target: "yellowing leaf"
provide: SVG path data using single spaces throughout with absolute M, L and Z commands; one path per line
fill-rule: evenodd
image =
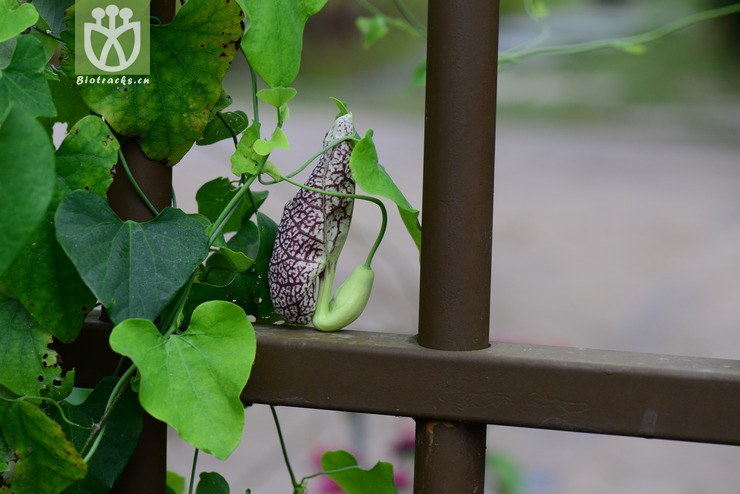
M 241 25 L 241 11 L 237 3 L 229 0 L 189 0 L 178 12 L 171 24 L 151 26 L 151 73 L 148 84 L 83 84 L 78 88 L 84 100 L 93 111 L 104 116 L 113 129 L 121 134 L 137 138 L 146 154 L 152 159 L 165 161 L 171 166 L 177 163 L 201 136 L 211 117 L 211 112 L 222 94 L 221 82 L 236 53 L 236 43 L 243 33 Z M 62 61 L 62 66 L 69 75 L 74 74 L 74 53 L 70 52 Z M 63 34 L 68 46 L 74 46 L 73 18 L 68 17 L 67 26 L 71 29 Z

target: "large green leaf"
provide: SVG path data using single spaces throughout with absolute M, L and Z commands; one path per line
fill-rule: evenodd
M 365 135 L 354 147 L 350 161 L 350 167 L 354 179 L 359 187 L 371 194 L 381 196 L 391 200 L 397 205 L 402 221 L 420 252 L 421 244 L 422 233 L 419 221 L 419 211 L 411 206 L 406 198 L 390 177 L 383 166 L 379 163 L 376 149 L 372 139 L 373 135 L 372 130 L 368 130 Z
M 284 320 L 282 316 L 276 313 L 270 295 L 267 273 L 277 230 L 277 224 L 264 214 L 258 212 L 256 226 L 252 221 L 245 222 L 241 229 L 228 241 L 227 246 L 232 250 L 243 253 L 247 256 L 256 260 L 247 271 L 234 274 L 233 280 L 227 286 L 220 286 L 217 280 L 209 280 L 205 283 L 196 283 L 192 286 L 185 311 L 186 317 L 199 304 L 208 300 L 225 300 L 232 301 L 244 309 L 248 315 L 255 317 L 257 323 L 276 323 Z
M 249 27 L 242 40 L 241 47 L 250 64 L 265 82 L 272 87 L 289 87 L 299 72 L 303 42 L 303 33 L 305 25 L 309 18 L 320 11 L 328 0 L 276 0 L 272 1 L 256 0 L 237 0 L 250 19 Z
M 201 222 L 188 216 L 179 209 L 167 208 L 152 221 L 145 223 L 121 220 L 99 196 L 83 191 L 76 191 L 67 196 L 59 207 L 55 218 L 57 239 L 88 286 L 108 310 L 111 320 L 117 323 L 132 317 L 138 317 L 153 320 L 160 314 L 170 300 L 185 283 L 208 254 L 209 242 Z
M 256 340 L 252 326 L 243 310 L 232 303 L 221 301 L 210 301 L 201 305 L 194 311 L 187 331 L 164 338 L 152 322 L 141 319 L 129 319 L 117 325 L 110 336 L 110 344 L 114 351 L 131 358 L 141 373 L 139 392 L 141 404 L 148 413 L 174 427 L 182 438 L 194 446 L 223 460 L 229 456 L 240 442 L 245 415 L 239 396 L 248 379 L 255 356 Z
M 19 34 L 36 23 L 39 17 L 39 15 L 34 5 L 27 3 L 19 5 L 17 0 L 0 0 L 0 42 L 3 42 Z
M 230 180 L 224 177 L 219 177 L 204 184 L 196 193 L 196 199 L 198 206 L 198 212 L 208 218 L 211 222 L 215 222 L 219 215 L 229 202 L 236 194 L 239 188 L 232 184 Z M 223 233 L 233 232 L 239 230 L 243 222 L 249 219 L 255 212 L 252 202 L 258 209 L 268 196 L 268 191 L 256 191 L 251 193 L 252 201 L 247 195 L 240 203 L 222 230 Z
M 221 82 L 236 53 L 236 43 L 242 35 L 241 14 L 238 4 L 229 0 L 189 0 L 178 12 L 171 24 L 151 26 L 151 75 L 147 84 L 94 84 L 78 86 L 83 98 L 93 111 L 105 117 L 110 126 L 120 134 L 137 137 L 146 155 L 153 159 L 166 161 L 170 165 L 176 164 L 200 137 L 210 119 L 211 111 L 221 96 Z M 63 36 L 68 46 L 73 47 L 73 9 L 69 9 L 67 21 L 68 30 Z M 74 52 L 62 58 L 62 66 L 69 75 L 74 74 Z
M 136 447 L 143 425 L 143 411 L 138 401 L 138 395 L 127 385 L 108 418 L 105 432 L 88 466 L 88 473 L 85 478 L 74 483 L 63 492 L 67 494 L 104 494 L 108 493 L 128 462 Z M 65 402 L 60 405 L 70 421 L 87 427 L 100 422 L 105 410 L 107 402 L 116 383 L 116 378 L 109 377 L 102 379 L 82 404 L 75 406 Z M 65 422 L 60 422 L 64 431 L 78 450 L 82 449 L 90 434 L 91 430 L 75 427 Z
M 57 494 L 73 482 L 84 477 L 88 468 L 72 444 L 65 436 L 60 426 L 50 418 L 37 406 L 25 401 L 7 402 L 0 399 L 0 427 L 7 443 L 17 458 L 13 474 L 6 482 L 10 484 L 10 491 L 19 494 Z
M 371 470 L 364 470 L 358 467 L 328 474 L 328 476 L 338 484 L 346 494 L 397 494 L 393 479 L 393 468 L 390 463 L 378 462 Z M 358 465 L 357 460 L 349 453 L 342 450 L 326 452 L 321 459 L 321 466 L 324 471 L 329 472 Z
M 21 301 L 32 316 L 47 330 L 60 340 L 68 342 L 76 337 L 87 313 L 94 305 L 95 299 L 56 240 L 54 228 L 54 218 L 58 205 L 71 191 L 81 189 L 94 191 L 102 196 L 112 181 L 110 170 L 116 162 L 119 145 L 100 117 L 90 116 L 79 121 L 70 131 L 57 152 L 57 158 L 60 163 L 52 200 L 46 212 L 46 218 L 34 232 L 24 248 L 7 271 L 0 279 L 0 291 Z
M 51 198 L 54 185 L 54 149 L 42 126 L 22 107 L 12 106 L 4 115 L 0 115 L 0 191 L 0 275 L 4 272 L 23 247 L 43 218 Z
M 38 323 L 30 316 L 20 302 L 0 294 L 0 346 L 3 350 L 3 357 L 0 361 L 0 385 L 4 386 L 17 395 L 34 396 L 40 396 L 42 389 L 48 386 L 57 386 L 61 384 L 61 370 L 58 364 L 57 353 L 48 346 L 52 343 L 52 336 L 42 329 Z
M 7 67 L 0 67 L 0 109 L 5 109 L 12 103 L 25 109 L 34 117 L 42 116 L 53 117 L 56 113 L 47 81 L 44 72 L 47 62 L 43 46 L 40 41 L 31 36 L 19 36 L 11 59 Z

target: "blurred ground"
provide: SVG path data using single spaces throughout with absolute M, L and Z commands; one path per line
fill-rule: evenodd
M 659 54 L 654 59 L 605 61 L 592 58 L 575 68 L 545 62 L 502 71 L 499 92 L 492 300 L 492 339 L 734 359 L 740 359 L 740 94 L 729 79 L 710 77 L 703 71 L 650 69 L 657 59 L 672 57 Z M 665 494 L 740 493 L 740 448 L 498 427 L 489 427 L 489 450 L 512 458 L 524 474 L 524 492 L 534 494 L 606 494 L 637 493 Z M 404 81 L 418 59 L 411 57 L 369 78 L 348 97 L 353 80 L 334 80 L 343 91 L 330 93 L 320 83 L 307 91 L 323 103 L 299 102 L 291 107 L 292 119 L 286 128 L 293 149 L 272 155 L 284 171 L 294 168 L 318 148 L 335 112 L 327 96 L 343 96 L 349 100 L 360 132 L 373 127 L 381 160 L 413 204 L 420 206 L 423 122 L 421 95 L 406 95 L 403 103 L 381 98 L 380 82 L 397 83 L 392 91 L 403 93 Z M 298 476 L 317 471 L 316 459 L 323 449 L 345 448 L 359 452 L 368 466 L 378 459 L 394 459 L 393 443 L 414 431 L 410 419 L 291 409 L 279 410 Z M 418 257 L 399 220 L 392 214 L 389 232 L 377 256 L 375 292 L 365 315 L 352 326 L 358 329 L 415 333 L 418 301 Z M 291 492 L 268 408 L 257 406 L 248 409 L 244 443 L 226 464 L 201 455 L 200 469 L 225 473 L 235 493 L 251 487 L 253 494 L 279 494 Z M 209 148 L 195 148 L 174 171 L 180 206 L 194 212 L 194 194 L 200 184 L 217 176 L 228 176 L 232 145 L 226 141 Z M 358 204 L 350 238 L 340 262 L 339 279 L 364 259 L 379 224 L 375 209 Z M 189 473 L 192 449 L 171 435 L 170 468 L 182 474 Z M 263 209 L 276 220 L 293 189 L 273 188 Z M 585 33 L 587 37 L 610 26 L 632 26 L 639 17 L 624 11 Z M 237 108 L 246 109 L 247 84 L 230 82 Z M 625 82 L 625 72 L 635 70 L 640 83 Z M 323 492 L 317 481 L 311 492 Z M 613 63 L 624 70 L 606 70 Z M 409 468 L 399 461 L 397 471 Z

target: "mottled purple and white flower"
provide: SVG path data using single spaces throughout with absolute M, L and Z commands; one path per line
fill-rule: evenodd
M 348 235 L 353 207 L 353 199 L 326 195 L 301 188 L 286 205 L 279 225 L 269 269 L 270 294 L 277 313 L 281 314 L 289 323 L 308 324 L 311 320 L 317 305 L 317 286 L 320 276 L 330 263 L 335 264 Z M 310 187 L 338 193 L 353 194 L 355 190 L 355 183 L 351 175 L 349 164 L 352 147 L 352 141 L 344 141 L 323 154 L 305 184 Z M 337 118 L 324 141 L 324 147 L 338 140 L 355 135 L 352 114 L 348 113 Z

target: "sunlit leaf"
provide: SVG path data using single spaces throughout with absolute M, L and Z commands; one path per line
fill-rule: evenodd
M 239 176 L 243 174 L 249 175 L 253 175 L 257 173 L 258 167 L 264 157 L 257 155 L 253 148 L 254 144 L 260 139 L 260 122 L 253 122 L 251 126 L 246 129 L 238 143 L 236 151 L 232 155 L 230 159 L 232 166 L 232 171 L 235 175 Z
M 279 0 L 275 1 L 253 0 L 237 0 L 250 19 L 250 25 L 242 40 L 241 47 L 250 64 L 263 80 L 271 87 L 289 87 L 298 74 L 300 68 L 304 27 L 309 18 L 319 12 L 328 0 Z
M 254 151 L 259 155 L 264 157 L 269 155 L 273 150 L 278 148 L 289 149 L 290 145 L 286 135 L 282 129 L 278 127 L 274 130 L 270 140 L 258 139 L 253 146 Z
M 279 108 L 286 104 L 296 96 L 297 92 L 294 88 L 274 87 L 275 88 L 263 89 L 256 93 L 257 97 L 278 109 Z
M 34 5 L 27 3 L 19 5 L 17 0 L 0 0 L 0 42 L 3 42 L 19 34 L 36 23 L 39 17 L 39 15 Z
M 372 130 L 368 130 L 365 136 L 356 144 L 351 157 L 349 165 L 352 171 L 352 175 L 358 186 L 368 193 L 389 199 L 397 205 L 402 220 L 408 232 L 419 250 L 421 249 L 421 226 L 418 219 L 419 211 L 411 206 L 403 194 L 390 177 L 383 166 L 379 163 L 376 149 L 372 139 L 373 135 Z
M 193 313 L 188 329 L 183 333 L 164 338 L 152 322 L 141 319 L 129 319 L 117 325 L 110 336 L 110 343 L 114 351 L 131 358 L 140 371 L 141 379 L 139 390 L 140 402 L 148 413 L 174 427 L 182 438 L 194 446 L 223 460 L 229 456 L 240 442 L 244 420 L 244 413 L 240 395 L 249 377 L 256 350 L 256 338 L 252 326 L 243 310 L 232 303 L 221 301 L 210 301 L 199 306 Z

